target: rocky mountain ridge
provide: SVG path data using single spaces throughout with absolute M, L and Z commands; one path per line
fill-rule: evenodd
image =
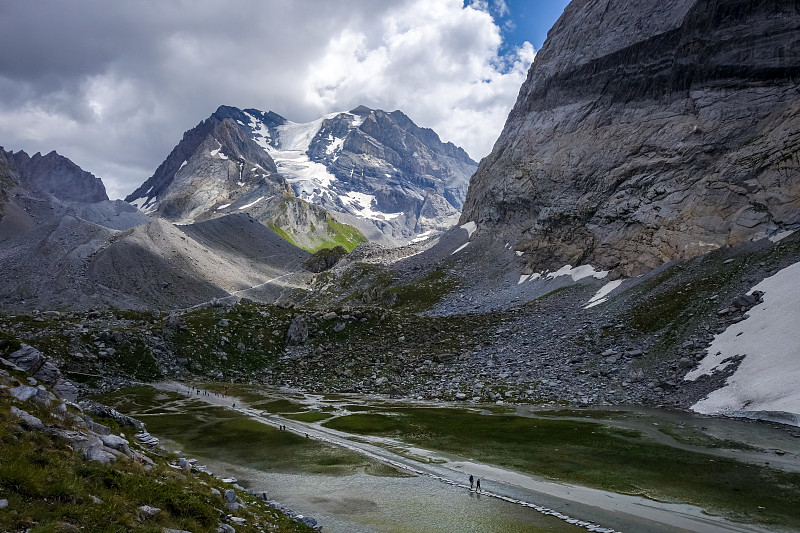
M 715 249 L 757 240 L 800 225 L 800 110 L 798 103 L 800 67 L 800 13 L 793 2 L 774 0 L 720 2 L 713 0 L 685 0 L 670 3 L 644 2 L 632 9 L 628 3 L 611 0 L 575 0 L 568 5 L 536 58 L 499 140 L 474 175 L 460 222 L 477 221 L 479 234 L 493 235 L 519 252 L 518 267 L 529 272 L 588 264 L 617 276 L 635 276 L 674 259 L 694 257 Z
M 17 152 L 6 151 L 0 146 L 0 159 L 4 160 L 4 166 L 10 167 L 20 182 L 39 192 L 52 195 L 62 201 L 72 201 L 86 203 L 95 203 L 109 200 L 101 180 L 90 173 L 83 170 L 69 159 L 60 155 L 54 150 L 43 156 L 38 152 L 32 156 L 21 150 Z
M 211 117 L 190 130 L 152 177 L 125 199 L 149 213 L 182 223 L 204 220 L 232 212 L 245 212 L 274 228 L 280 229 L 292 242 L 313 250 L 313 243 L 332 231 L 320 206 L 331 213 L 337 223 L 354 226 L 370 239 L 391 245 L 407 241 L 419 235 L 443 230 L 455 222 L 465 194 L 468 180 L 476 165 L 463 150 L 449 143 L 442 143 L 432 130 L 418 127 L 400 111 L 389 113 L 361 106 L 347 113 L 332 113 L 309 123 L 293 123 L 272 112 L 221 106 Z
M 0 146 L 0 241 L 4 241 L 64 217 L 72 217 L 103 227 L 123 230 L 144 222 L 147 218 L 131 205 L 121 201 L 109 201 L 101 180 L 82 169 L 70 160 L 53 151 L 44 156 L 38 153 L 31 157 L 23 151 L 7 152 Z

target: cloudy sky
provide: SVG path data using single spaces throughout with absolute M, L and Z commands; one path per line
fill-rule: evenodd
M 111 198 L 124 197 L 151 175 L 186 131 L 207 117 L 221 104 L 271 110 L 295 122 L 309 121 L 329 112 L 351 109 L 361 104 L 390 111 L 400 108 L 419 125 L 433 128 L 443 139 L 464 147 L 476 161 L 488 154 L 504 123 L 536 51 L 569 0 L 146 0 L 128 1 L 88 0 L 0 0 L 0 144 L 8 150 L 46 153 L 54 149 L 104 180 Z

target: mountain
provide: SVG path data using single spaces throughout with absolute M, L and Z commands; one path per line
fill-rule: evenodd
M 573 0 L 565 10 L 535 60 L 492 153 L 483 160 L 471 182 L 460 223 L 476 221 L 479 233 L 512 245 L 519 255 L 516 263 L 529 273 L 589 263 L 616 276 L 635 276 L 671 260 L 692 257 L 717 249 L 753 241 L 800 226 L 800 47 L 800 13 L 795 2 L 784 0 L 693 0 L 629 3 L 612 0 Z
M 18 309 L 80 309 L 101 305 L 111 305 L 118 308 L 163 308 L 188 307 L 217 299 L 248 297 L 255 300 L 272 302 L 295 289 L 308 275 L 301 269 L 310 254 L 286 241 L 247 215 L 233 214 L 191 225 L 176 226 L 160 218 L 151 219 L 134 206 L 119 200 L 111 202 L 107 199 L 102 181 L 55 152 L 30 157 L 24 152 L 10 152 L 0 149 L 0 270 L 4 274 L 0 288 L 0 305 L 7 311 Z
M 94 203 L 108 200 L 105 188 L 101 180 L 90 173 L 84 170 L 67 158 L 52 151 L 44 156 L 39 153 L 29 156 L 25 151 L 7 152 L 0 146 L 0 157 L 6 160 L 8 165 L 14 168 L 21 182 L 42 193 L 49 194 L 63 201 L 71 201 L 87 203 Z
M 292 123 L 276 113 L 222 106 L 210 117 L 188 132 L 154 174 L 126 200 L 155 215 L 181 223 L 200 221 L 235 212 L 246 212 L 299 245 L 312 250 L 339 240 L 349 249 L 361 241 L 358 232 L 347 228 L 352 225 L 372 240 L 395 245 L 425 233 L 444 229 L 455 222 L 466 192 L 468 179 L 477 166 L 462 149 L 441 141 L 432 130 L 418 127 L 400 111 L 390 113 L 361 106 L 349 112 L 330 114 L 309 123 Z
M 107 228 L 123 230 L 145 222 L 147 218 L 131 205 L 121 201 L 109 201 L 102 181 L 67 158 L 53 151 L 43 156 L 39 152 L 31 157 L 25 151 L 11 152 L 0 147 L 0 241 L 64 216 L 72 216 Z

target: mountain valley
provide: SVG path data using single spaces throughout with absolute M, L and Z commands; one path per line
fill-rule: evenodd
M 669 3 L 572 0 L 540 49 L 492 152 L 480 162 L 402 113 L 359 107 L 297 124 L 272 111 L 222 106 L 183 136 L 153 174 L 124 200 L 109 201 L 102 181 L 59 154 L 0 151 L 0 404 L 2 445 L 53 448 L 66 433 L 80 453 L 153 466 L 160 484 L 190 478 L 196 514 L 184 517 L 163 493 L 151 500 L 168 510 L 160 515 L 124 504 L 127 526 L 219 531 L 309 530 L 320 525 L 302 515 L 316 512 L 327 531 L 392 531 L 397 517 L 377 511 L 390 506 L 335 476 L 351 476 L 377 494 L 392 485 L 400 496 L 393 514 L 417 508 L 437 532 L 464 518 L 452 501 L 446 506 L 447 521 L 414 498 L 462 488 L 468 473 L 482 472 L 494 524 L 506 519 L 502 531 L 788 531 L 800 528 L 800 394 L 800 316 L 795 305 L 800 281 L 800 8 L 786 0 L 685 0 Z M 206 468 L 130 437 L 123 413 L 141 420 L 169 446 L 184 448 L 222 473 L 233 489 L 207 495 Z M 22 508 L 37 498 L 26 493 L 10 460 L 0 460 L 0 500 Z M 273 488 L 304 512 L 290 511 L 257 495 L 291 479 L 304 489 Z M 296 467 L 267 453 L 262 441 L 296 456 Z M 240 506 L 255 513 L 243 522 L 233 521 Z

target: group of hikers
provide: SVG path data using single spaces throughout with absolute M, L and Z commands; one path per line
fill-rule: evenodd
M 470 490 L 475 490 L 476 492 L 480 492 L 481 490 L 481 482 L 479 478 L 478 478 L 476 482 L 472 474 L 469 477 L 470 486 Z
M 200 396 L 211 396 L 208 390 L 195 389 L 187 389 L 187 396 L 191 396 L 193 394 Z M 215 397 L 227 397 L 228 389 L 226 385 L 224 393 L 219 393 L 215 392 L 213 393 Z

